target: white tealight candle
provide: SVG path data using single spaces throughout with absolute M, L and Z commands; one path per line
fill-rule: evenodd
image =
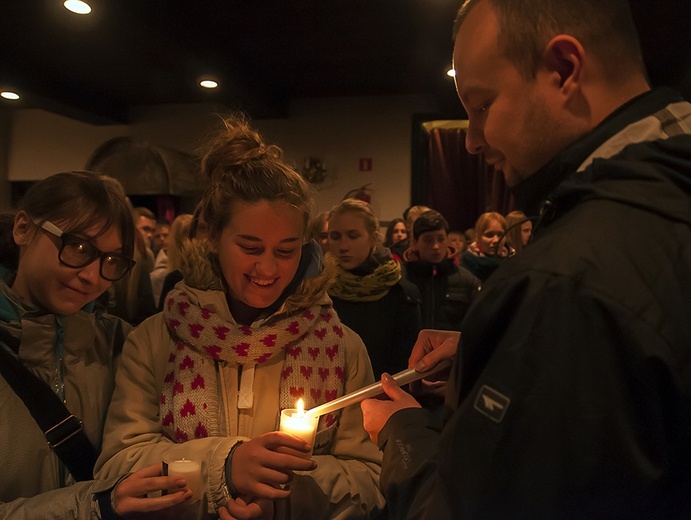
M 192 503 L 200 499 L 202 495 L 201 470 L 201 466 L 200 462 L 183 458 L 181 459 L 168 462 L 167 474 L 170 476 L 181 476 L 186 480 L 187 486 L 193 494 Z
M 299 399 L 297 405 L 297 409 L 285 409 L 281 412 L 280 427 L 280 431 L 294 435 L 302 439 L 311 446 L 313 447 L 319 418 L 319 416 L 305 415 L 303 399 Z M 306 456 L 311 458 L 312 451 Z

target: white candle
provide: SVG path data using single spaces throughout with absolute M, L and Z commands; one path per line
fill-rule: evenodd
M 193 494 L 192 503 L 200 499 L 202 495 L 201 472 L 201 466 L 200 462 L 183 458 L 181 459 L 168 462 L 167 474 L 170 476 L 181 476 L 186 480 L 187 486 Z
M 294 435 L 302 439 L 311 446 L 313 447 L 319 418 L 319 416 L 312 416 L 305 413 L 303 400 L 299 399 L 297 405 L 297 409 L 286 409 L 281 412 L 280 431 Z M 306 456 L 311 458 L 312 451 Z

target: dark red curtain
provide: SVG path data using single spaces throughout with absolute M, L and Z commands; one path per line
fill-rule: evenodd
M 465 147 L 466 128 L 440 128 L 429 129 L 428 150 L 428 205 L 444 215 L 452 230 L 463 230 L 473 227 L 478 216 L 485 211 L 496 211 L 504 215 L 513 209 L 513 200 L 506 187 L 502 174 L 487 166 L 482 156 L 469 154 Z

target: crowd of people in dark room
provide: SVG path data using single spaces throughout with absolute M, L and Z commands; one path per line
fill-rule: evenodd
M 453 25 L 455 82 L 469 121 L 465 147 L 502 172 L 519 208 L 505 215 L 487 210 L 467 229 L 451 229 L 445 216 L 432 206 L 403 204 L 382 223 L 371 203 L 350 197 L 329 208 L 318 208 L 315 189 L 244 114 L 229 115 L 199 151 L 198 166 L 207 186 L 193 213 L 180 213 L 169 223 L 146 207 L 133 207 L 121 183 L 100 171 L 57 172 L 34 184 L 11 211 L 0 213 L 0 458 L 0 519 L 127 518 L 238 519 L 691 518 L 691 116 L 691 105 L 670 88 L 650 88 L 626 0 L 465 0 Z M 299 421 L 308 418 L 312 409 L 344 399 L 379 381 L 379 394 L 317 415 L 307 438 L 284 431 L 283 412 L 296 408 Z M 426 375 L 402 387 L 393 376 L 410 369 Z M 186 463 L 196 463 L 193 473 L 172 471 Z

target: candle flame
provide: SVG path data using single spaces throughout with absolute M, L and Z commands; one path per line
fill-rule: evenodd
M 305 412 L 304 406 L 304 402 L 302 398 L 300 398 L 297 403 L 297 415 L 300 416 L 304 416 Z

